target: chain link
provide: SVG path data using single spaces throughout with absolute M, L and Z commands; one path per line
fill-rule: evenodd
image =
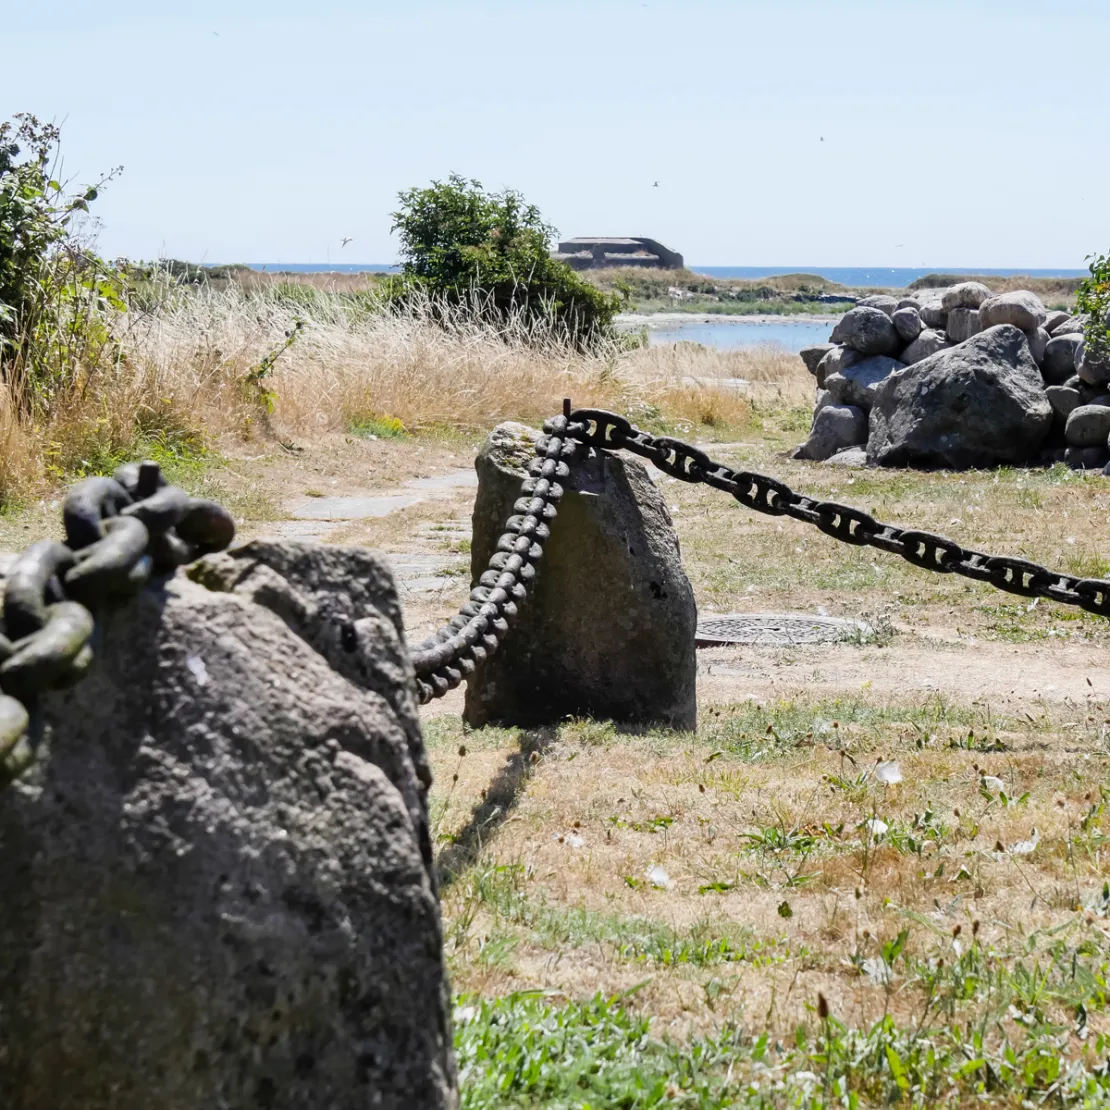
M 92 661 L 97 618 L 135 596 L 154 575 L 165 575 L 200 556 L 225 549 L 234 538 L 234 523 L 227 511 L 214 502 L 190 497 L 185 491 L 167 484 L 156 462 L 124 464 L 112 477 L 87 478 L 71 488 L 63 504 L 64 543 L 46 540 L 31 545 L 12 564 L 5 583 L 0 649 L 0 788 L 10 783 L 32 764 L 39 740 L 38 699 L 43 693 L 71 685 L 82 677 Z
M 518 498 L 484 573 L 455 618 L 416 648 L 412 654 L 420 703 L 425 704 L 455 688 L 500 646 L 517 616 L 520 604 L 525 600 L 564 491 L 561 482 L 567 478 L 579 449 L 565 413 L 546 422 Z
M 839 541 L 858 546 L 869 546 L 897 555 L 923 569 L 966 577 L 1024 597 L 1042 597 L 1104 616 L 1110 616 L 1110 581 L 1087 579 L 1052 570 L 1025 559 L 979 552 L 936 534 L 884 524 L 862 510 L 835 502 L 816 500 L 797 493 L 781 481 L 761 474 L 734 470 L 709 458 L 702 450 L 669 437 L 655 437 L 634 427 L 625 417 L 603 410 L 582 409 L 572 412 L 568 434 L 585 445 L 610 450 L 625 449 L 651 461 L 668 475 L 686 482 L 706 484 L 729 494 L 750 510 L 777 516 L 785 516 L 812 525 Z

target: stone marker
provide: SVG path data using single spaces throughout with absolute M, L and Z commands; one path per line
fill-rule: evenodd
M 976 334 L 964 343 L 941 352 L 891 375 L 878 386 L 870 419 L 868 455 L 872 461 L 889 466 L 925 465 L 958 468 L 991 465 L 1002 462 L 1021 463 L 1036 454 L 1052 425 L 1052 409 L 1046 397 L 1040 372 L 1032 358 L 1026 338 L 1015 326 L 1001 325 Z
M 470 725 L 499 724 L 527 727 L 558 723 L 570 716 L 586 715 L 630 725 L 656 724 L 690 730 L 696 725 L 695 600 L 681 563 L 678 541 L 663 497 L 638 460 L 592 450 L 573 466 L 530 595 L 502 648 L 477 669 L 467 685 L 464 716 Z M 484 570 L 517 500 L 538 432 L 514 422 L 495 427 L 475 460 L 479 483 L 473 518 L 472 569 L 475 582 Z
M 106 621 L 92 671 L 73 691 L 46 701 L 48 739 L 36 768 L 4 793 L 0 816 L 0 1105 L 15 1110 L 199 1110 L 203 1108 L 451 1110 L 457 1103 L 445 972 L 425 796 L 429 780 L 396 593 L 386 565 L 363 550 L 255 543 L 195 567 L 213 590 L 179 576 Z

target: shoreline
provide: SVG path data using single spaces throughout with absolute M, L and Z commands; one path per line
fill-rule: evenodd
M 621 313 L 615 319 L 613 324 L 630 328 L 643 327 L 654 329 L 684 324 L 775 325 L 791 325 L 810 324 L 835 325 L 841 318 L 842 314 L 794 314 L 788 315 L 756 314 L 750 315 L 672 312 L 650 314 Z

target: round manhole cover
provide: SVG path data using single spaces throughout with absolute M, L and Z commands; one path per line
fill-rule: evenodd
M 708 617 L 699 622 L 696 634 L 697 647 L 709 647 L 733 644 L 783 646 L 866 639 L 873 635 L 871 627 L 863 621 L 806 614 L 747 613 Z

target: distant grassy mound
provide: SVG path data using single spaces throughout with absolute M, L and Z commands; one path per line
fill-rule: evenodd
M 718 278 L 684 269 L 678 270 L 644 269 L 636 267 L 615 267 L 582 272 L 583 276 L 602 290 L 622 294 L 629 310 L 649 313 L 663 311 L 706 312 L 733 315 L 756 314 L 792 315 L 841 311 L 855 296 L 846 287 L 814 274 L 788 274 L 756 279 Z M 828 300 L 840 293 L 845 296 L 840 309 Z
M 1060 300 L 1074 297 L 1082 277 L 1066 277 L 1052 278 L 1016 275 L 1012 276 L 934 273 L 915 280 L 906 288 L 913 290 L 944 288 L 963 282 L 974 281 L 981 282 L 997 294 L 1019 290 L 1028 290 L 1035 293 L 1047 302 L 1046 298 Z

